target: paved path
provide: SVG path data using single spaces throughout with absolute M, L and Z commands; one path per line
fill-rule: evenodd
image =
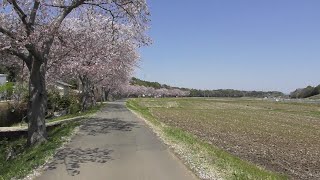
M 186 180 L 197 179 L 170 151 L 146 125 L 143 121 L 130 112 L 125 106 L 125 102 L 120 101 L 111 103 L 93 119 L 84 122 L 79 132 L 65 148 L 56 154 L 54 160 L 38 179 L 43 180 L 57 180 L 72 179 L 95 180 Z

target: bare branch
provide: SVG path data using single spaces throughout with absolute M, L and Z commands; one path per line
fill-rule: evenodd
M 102 6 L 102 5 L 106 3 L 94 3 L 84 2 L 83 4 L 95 6 L 100 8 L 108 12 L 114 17 L 114 15 L 111 10 L 108 9 Z
M 120 4 L 115 1 L 114 2 L 115 4 L 123 10 L 133 19 L 135 19 L 134 15 L 133 15 L 125 8 L 124 7 L 124 6 L 130 4 L 134 4 L 132 3 L 134 2 L 130 1 L 126 3 Z

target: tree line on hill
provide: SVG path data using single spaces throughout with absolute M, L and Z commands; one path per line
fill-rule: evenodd
M 205 90 L 191 89 L 190 92 L 190 96 L 193 97 L 254 97 L 258 98 L 271 97 L 281 97 L 285 96 L 282 92 L 274 91 L 266 91 L 268 92 L 262 91 L 244 91 L 231 89 L 227 89 L 209 90 Z
M 319 85 L 315 87 L 311 86 L 308 86 L 304 88 L 301 88 L 297 89 L 294 91 L 290 93 L 290 98 L 307 98 L 320 94 L 320 85 Z
M 155 82 L 145 81 L 134 77 L 132 78 L 130 83 L 133 85 L 138 86 L 151 87 L 157 89 L 159 89 L 163 87 L 163 85 L 159 84 L 161 83 Z
M 281 97 L 285 96 L 282 92 L 274 91 L 266 91 L 268 92 L 260 91 L 245 91 L 229 89 L 208 90 L 192 89 L 187 88 L 173 87 L 165 84 L 161 84 L 157 82 L 154 82 L 146 81 L 136 78 L 132 78 L 131 83 L 131 85 L 140 86 L 151 87 L 155 89 L 178 89 L 184 91 L 188 91 L 189 93 L 188 97 L 261 97 L 259 98 L 268 97 Z
M 184 97 L 189 96 L 190 92 L 189 89 L 183 88 L 173 87 L 165 84 L 161 84 L 157 82 L 152 82 L 143 80 L 133 77 L 130 82 L 130 86 L 124 85 L 121 91 L 121 94 L 126 96 L 127 97 Z
M 169 89 L 179 89 L 183 91 L 190 91 L 190 89 L 186 88 L 182 88 L 178 87 L 170 86 L 166 84 L 161 84 L 157 82 L 152 82 L 143 80 L 133 77 L 130 82 L 131 85 L 140 86 L 151 87 L 155 89 L 162 89 L 160 88 Z

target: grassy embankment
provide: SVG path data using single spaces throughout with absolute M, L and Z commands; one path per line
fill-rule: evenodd
M 41 145 L 34 147 L 26 147 L 26 138 L 22 137 L 18 139 L 4 139 L 0 140 L 0 180 L 6 180 L 14 178 L 22 178 L 29 174 L 35 169 L 46 162 L 46 160 L 54 154 L 55 150 L 61 146 L 72 133 L 75 127 L 79 126 L 79 122 L 71 122 L 55 128 L 47 133 L 49 138 L 47 142 Z M 7 160 L 7 156 L 10 151 L 15 154 L 11 159 Z
M 81 117 L 85 118 L 90 116 L 91 115 L 95 113 L 100 109 L 105 106 L 105 104 L 99 105 L 97 105 L 97 106 L 90 109 L 84 112 L 75 113 L 73 114 L 69 114 L 54 118 L 50 119 L 47 119 L 46 121 L 47 123 L 60 121 L 73 118 Z M 11 126 L 11 127 L 15 127 L 19 126 L 26 127 L 27 125 L 27 123 L 23 122 L 19 123 L 16 123 L 12 125 Z
M 132 110 L 138 113 L 143 117 L 147 119 L 165 141 L 172 146 L 176 153 L 178 153 L 183 160 L 186 161 L 190 168 L 194 170 L 200 178 L 243 179 L 287 179 L 287 176 L 278 174 L 267 170 L 247 161 L 241 159 L 221 149 L 196 135 L 191 131 L 189 131 L 178 123 L 178 118 L 169 110 L 176 110 L 181 112 L 180 116 L 183 114 L 182 118 L 188 118 L 192 114 L 196 113 L 194 110 L 179 106 L 180 101 L 184 101 L 184 99 L 132 99 L 127 102 L 127 106 Z M 163 121 L 160 116 L 164 117 L 167 116 L 167 121 Z M 203 125 L 209 127 L 210 125 L 203 121 Z M 162 112 L 161 115 L 156 113 L 158 112 Z
M 5 180 L 15 178 L 22 178 L 32 172 L 33 170 L 42 165 L 55 153 L 56 149 L 60 147 L 70 136 L 75 128 L 80 125 L 79 121 L 75 122 L 67 122 L 59 126 L 54 128 L 48 132 L 48 141 L 45 143 L 35 147 L 26 147 L 26 141 L 27 141 L 26 137 L 22 137 L 17 139 L 8 138 L 4 138 L 0 139 L 0 180 Z M 79 116 L 84 116 L 91 115 L 101 109 L 105 105 L 101 105 L 80 114 L 71 115 L 67 115 L 59 118 L 53 119 L 51 122 Z M 13 155 L 8 160 L 8 155 L 10 153 Z
M 91 115 L 97 112 L 103 107 L 105 107 L 105 104 L 99 105 L 97 105 L 97 106 L 90 109 L 84 112 L 80 112 L 75 114 L 69 114 L 59 117 L 47 120 L 47 122 L 53 122 L 60 121 L 65 119 L 74 118 L 82 116 L 86 117 Z

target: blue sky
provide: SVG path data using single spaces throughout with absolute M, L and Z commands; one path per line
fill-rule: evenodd
M 320 85 L 320 0 L 204 0 L 200 1 L 182 0 L 148 0 L 152 16 L 151 28 L 149 33 L 154 42 L 151 46 L 141 49 L 142 62 L 135 75 L 140 78 L 176 86 L 203 89 L 223 89 L 228 88 L 246 90 L 274 90 L 289 92 L 297 88 L 309 85 Z

